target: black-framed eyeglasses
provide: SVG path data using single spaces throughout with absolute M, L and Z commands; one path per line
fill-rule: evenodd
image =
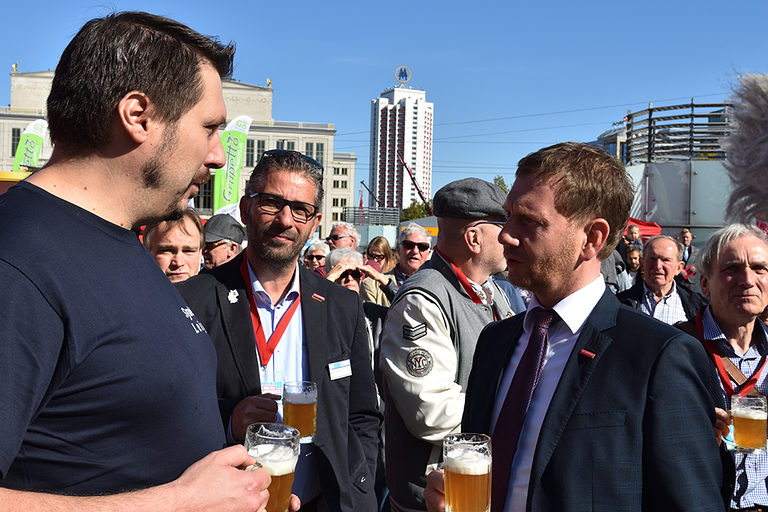
M 247 197 L 257 199 L 257 206 L 263 212 L 272 215 L 278 214 L 285 206 L 289 206 L 293 218 L 296 222 L 305 223 L 309 221 L 315 217 L 318 211 L 317 205 L 299 201 L 289 201 L 282 197 L 271 194 L 259 192 L 254 192 Z
M 272 149 L 266 151 L 262 154 L 261 158 L 266 158 L 279 156 L 292 155 L 298 157 L 308 163 L 323 170 L 323 166 L 316 160 L 297 151 L 292 150 L 280 149 Z
M 498 221 L 482 220 L 476 223 L 469 226 L 470 228 L 478 226 L 484 224 L 489 224 L 497 226 L 501 228 L 505 227 L 505 221 Z
M 330 236 L 326 237 L 326 241 L 333 240 L 333 241 L 337 241 L 341 239 L 350 237 L 350 235 L 339 235 L 336 234 L 332 235 L 328 235 Z
M 411 250 L 417 247 L 422 252 L 427 252 L 430 248 L 429 243 L 423 242 L 419 243 L 407 240 L 405 240 L 400 243 L 407 250 Z
M 315 254 L 311 255 L 308 255 L 305 257 L 306 259 L 311 261 L 312 260 L 320 261 L 326 258 L 326 256 L 321 254 Z

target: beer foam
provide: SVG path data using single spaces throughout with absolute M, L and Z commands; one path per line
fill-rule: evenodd
M 468 449 L 459 445 L 451 449 L 445 458 L 444 464 L 446 469 L 454 473 L 473 475 L 480 475 L 489 473 L 491 466 L 491 459 L 490 455 L 478 452 L 472 449 Z
M 317 402 L 317 395 L 316 391 L 306 391 L 302 392 L 288 392 L 284 393 L 283 398 L 284 401 L 289 403 L 302 405 L 306 405 L 313 404 Z
M 752 409 L 733 409 L 731 412 L 732 416 L 746 419 L 755 420 L 768 420 L 768 412 Z
M 258 465 L 267 471 L 270 476 L 279 476 L 293 472 L 297 463 L 298 456 L 291 447 L 277 445 L 265 444 L 252 447 L 248 452 L 251 457 L 253 457 Z

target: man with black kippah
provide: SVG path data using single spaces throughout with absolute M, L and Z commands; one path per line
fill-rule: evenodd
M 504 293 L 489 276 L 505 269 L 502 247 L 498 240 L 499 228 L 504 222 L 504 193 L 496 186 L 476 178 L 468 178 L 447 184 L 434 196 L 434 210 L 440 230 L 432 258 L 403 283 L 388 312 L 381 343 L 381 368 L 386 381 L 384 386 L 387 484 L 389 488 L 392 510 L 424 509 L 422 492 L 426 484 L 426 475 L 440 460 L 442 439 L 446 434 L 459 431 L 466 384 L 478 335 L 486 324 L 514 314 Z

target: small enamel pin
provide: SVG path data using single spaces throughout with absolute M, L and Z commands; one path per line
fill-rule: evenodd
M 237 290 L 230 290 L 227 298 L 230 303 L 234 304 L 238 302 L 238 300 L 239 294 Z
M 318 301 L 319 302 L 323 302 L 326 300 L 325 297 L 322 296 L 316 293 L 313 293 L 312 296 L 313 299 Z

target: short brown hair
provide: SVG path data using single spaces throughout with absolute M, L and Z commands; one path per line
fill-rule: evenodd
M 161 120 L 173 124 L 202 99 L 203 91 L 201 63 L 211 64 L 222 78 L 231 75 L 235 47 L 231 44 L 224 46 L 215 39 L 205 36 L 174 20 L 143 12 L 121 12 L 88 21 L 66 47 L 57 66 L 47 104 L 48 120 L 51 140 L 57 145 L 63 145 L 71 155 L 87 155 L 110 142 L 110 127 L 116 107 L 124 95 L 133 90 L 144 92 L 153 103 Z
M 200 240 L 199 247 L 201 250 L 205 244 L 203 224 L 200 217 L 194 209 L 190 208 L 185 208 L 181 213 L 179 218 L 161 221 L 146 226 L 143 236 L 143 244 L 149 251 L 151 248 L 151 239 L 154 234 L 161 225 L 169 229 L 174 227 L 178 227 L 188 235 L 193 235 L 187 231 L 185 219 L 189 219 L 194 224 L 198 231 Z
M 544 148 L 519 160 L 516 176 L 529 176 L 541 179 L 554 186 L 554 197 L 556 210 L 571 220 L 579 219 L 602 218 L 608 222 L 610 230 L 606 243 L 598 254 L 598 259 L 602 260 L 612 253 L 617 245 L 627 223 L 633 199 L 633 186 L 630 177 L 614 157 L 602 150 L 586 144 L 570 142 L 566 142 Z

